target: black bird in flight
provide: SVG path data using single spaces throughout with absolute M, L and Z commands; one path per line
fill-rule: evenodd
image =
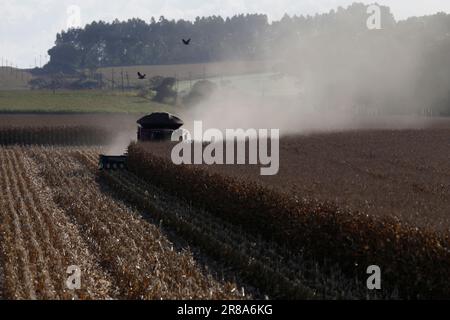
M 142 74 L 139 72 L 137 72 L 137 74 L 140 80 L 145 79 L 146 75 L 147 74 Z
M 188 40 L 182 39 L 182 41 L 185 45 L 189 45 L 191 40 L 190 37 Z

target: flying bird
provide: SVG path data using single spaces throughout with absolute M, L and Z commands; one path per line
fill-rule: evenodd
M 141 80 L 146 78 L 146 74 L 142 74 L 139 72 L 137 72 L 138 78 Z
M 185 45 L 189 45 L 191 40 L 190 37 L 188 40 L 182 39 L 182 41 Z

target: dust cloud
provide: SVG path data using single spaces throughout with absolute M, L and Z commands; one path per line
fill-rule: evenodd
M 113 139 L 112 143 L 105 147 L 104 148 L 104 153 L 110 155 L 121 155 L 127 152 L 127 149 L 131 142 L 135 141 L 136 139 L 136 130 L 124 130 L 124 129 L 120 132 L 116 133 Z
M 382 30 L 369 30 L 367 26 L 367 6 L 359 4 L 340 14 L 335 12 L 317 18 L 323 23 L 330 22 L 327 28 L 311 23 L 308 31 L 287 31 L 274 47 L 267 50 L 267 75 L 260 77 L 215 81 L 218 88 L 213 94 L 195 105 L 185 108 L 180 114 L 187 130 L 192 130 L 193 120 L 202 120 L 205 128 L 278 128 L 282 134 L 290 134 L 361 129 L 410 129 L 428 127 L 432 122 L 427 116 L 438 112 L 428 109 L 435 93 L 421 84 L 423 71 L 427 66 L 427 38 L 416 36 L 412 31 L 407 38 L 402 34 L 405 22 L 396 22 L 388 7 L 381 7 Z

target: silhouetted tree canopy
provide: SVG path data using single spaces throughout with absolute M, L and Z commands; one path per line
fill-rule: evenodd
M 150 24 L 137 18 L 122 22 L 117 20 L 111 23 L 101 21 L 88 24 L 82 29 L 71 29 L 58 34 L 54 47 L 48 51 L 51 60 L 47 67 L 51 70 L 70 70 L 74 68 L 85 68 L 126 65 L 161 64 L 206 62 L 218 60 L 238 58 L 256 59 L 264 44 L 259 42 L 264 37 L 265 31 L 269 25 L 266 15 L 240 15 L 226 19 L 216 16 L 198 18 L 194 21 L 168 20 L 162 16 L 157 22 L 152 18 Z M 193 38 L 189 46 L 183 45 L 181 38 Z

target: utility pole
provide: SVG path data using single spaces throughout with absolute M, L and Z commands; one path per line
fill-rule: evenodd
M 130 88 L 129 75 L 127 70 L 126 74 L 127 82 L 127 88 L 129 89 Z
M 189 81 L 189 87 L 191 91 L 192 88 L 192 76 L 191 72 L 188 73 Z
M 176 72 L 174 76 L 175 80 L 175 89 L 178 95 L 178 81 L 177 74 Z
M 114 68 L 112 68 L 112 89 L 113 91 L 115 86 L 114 75 Z
M 121 70 L 121 87 L 123 93 L 124 90 L 124 78 L 123 67 Z

